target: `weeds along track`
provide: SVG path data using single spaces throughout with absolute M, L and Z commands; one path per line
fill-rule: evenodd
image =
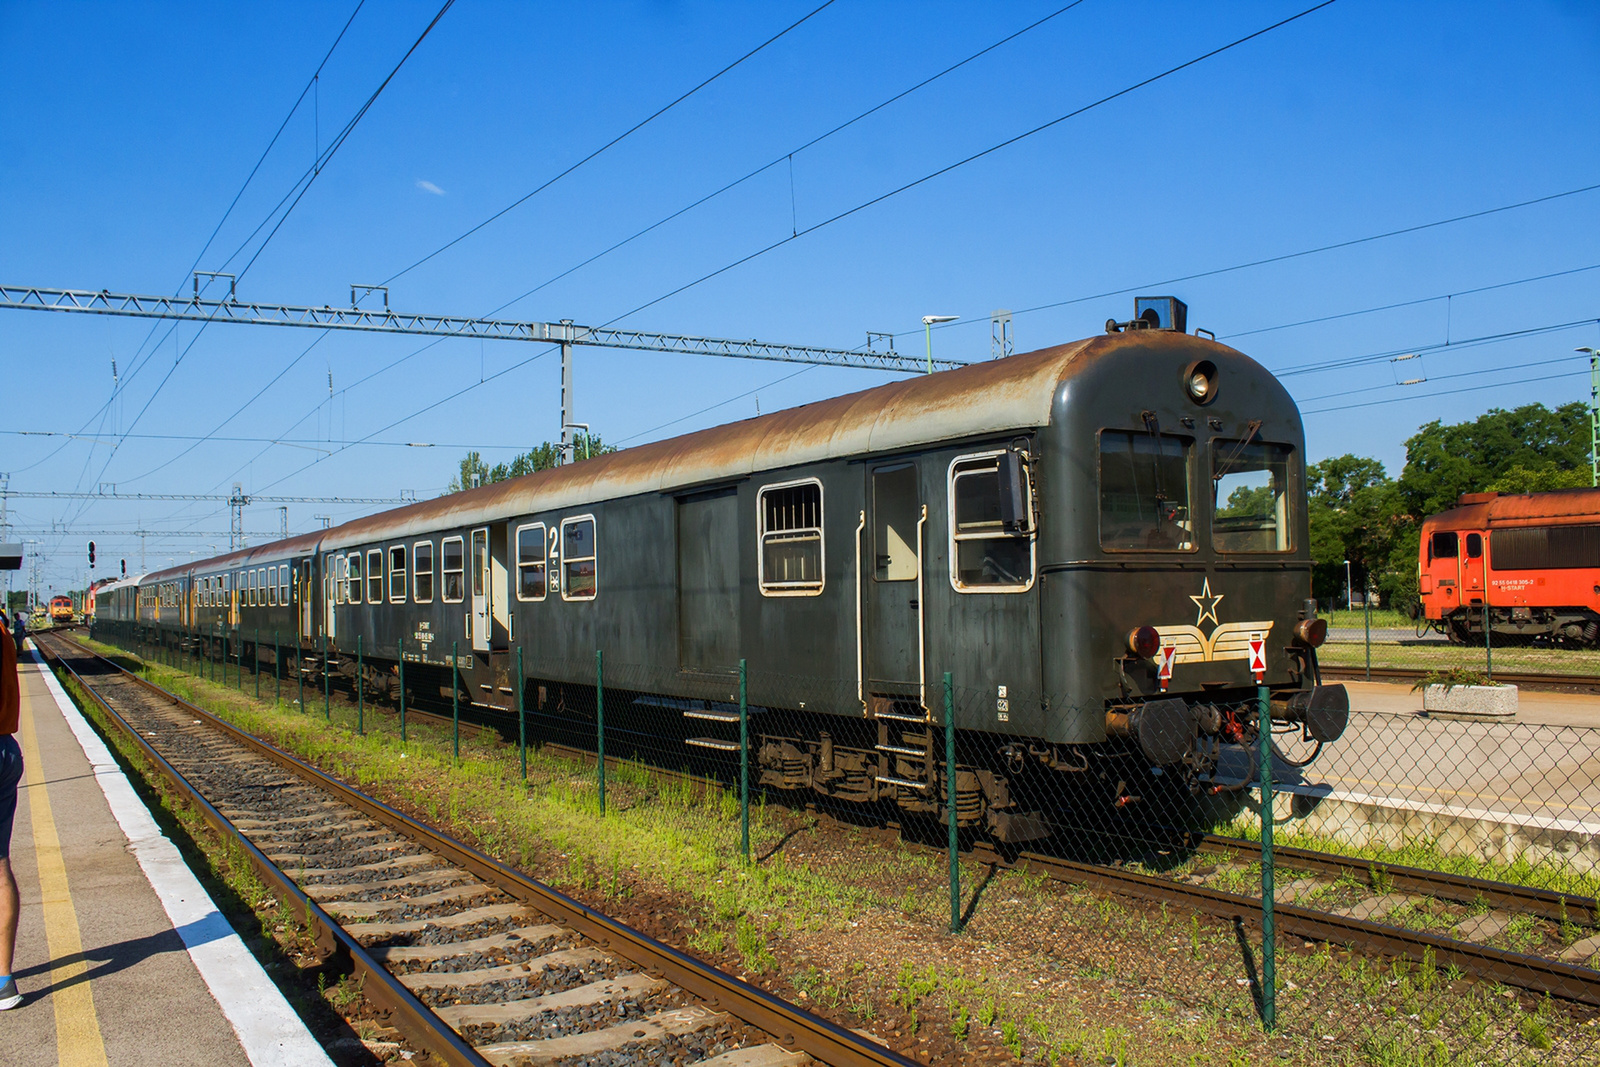
M 369 798 L 71 642 L 45 637 L 39 647 L 217 828 L 247 851 L 264 882 L 315 930 L 320 948 L 355 975 L 365 995 L 417 1049 L 451 1065 L 703 1065 L 707 1067 L 774 1067 L 814 1063 L 851 1067 L 914 1063 L 870 1039 L 834 1025 L 604 916 Z

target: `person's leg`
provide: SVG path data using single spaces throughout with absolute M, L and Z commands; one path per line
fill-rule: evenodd
M 23 772 L 23 763 L 20 747 L 14 735 L 0 736 L 0 984 L 11 974 L 20 906 L 20 896 L 9 858 L 11 838 L 17 802 L 17 792 Z
M 0 859 L 0 975 L 9 976 L 12 968 L 20 907 L 20 896 L 17 884 L 13 875 L 9 858 Z

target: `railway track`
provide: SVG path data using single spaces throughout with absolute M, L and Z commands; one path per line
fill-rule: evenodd
M 590 1064 L 701 1064 L 705 1067 L 777 1067 L 813 1063 L 850 1067 L 915 1063 L 866 1036 L 844 1029 L 605 916 L 370 798 L 72 642 L 45 636 L 37 645 L 225 836 L 238 841 L 264 881 L 295 914 L 307 916 L 322 952 L 360 981 L 363 994 L 412 1045 L 444 1064 L 507 1067 Z
M 1495 670 L 1494 681 L 1535 689 L 1542 689 L 1571 692 L 1600 693 L 1600 678 L 1592 675 L 1576 675 L 1508 672 Z M 1426 669 L 1409 668 L 1372 667 L 1370 673 L 1370 680 L 1377 681 L 1415 683 L 1428 673 Z M 1362 680 L 1369 677 L 1364 666 L 1338 666 L 1320 665 L 1320 673 L 1325 679 L 1337 681 Z
M 1571 948 L 1562 935 L 1576 927 L 1575 945 L 1600 942 L 1600 905 L 1594 898 L 1281 846 L 1275 850 L 1279 889 L 1274 909 L 1278 931 L 1285 936 L 1349 946 L 1355 951 L 1421 960 L 1429 957 L 1440 969 L 1453 966 L 1465 975 L 1600 1007 L 1600 972 L 1586 966 L 1588 954 L 1580 960 L 1560 958 Z M 1225 870 L 1260 862 L 1260 846 L 1247 840 L 1158 830 L 1169 845 L 1153 850 L 1208 859 L 1152 874 L 1150 864 L 1090 863 L 1034 851 L 1006 854 L 980 842 L 967 853 L 970 858 L 1004 867 L 1028 867 L 1059 881 L 1087 885 L 1124 896 L 1184 907 L 1220 918 L 1260 924 L 1260 898 L 1226 888 Z M 1504 938 L 1520 915 L 1535 917 L 1539 926 L 1520 930 L 1521 943 L 1538 942 L 1541 951 L 1527 952 L 1483 942 Z M 544 743 L 544 753 L 593 763 L 595 752 L 564 744 Z M 703 785 L 723 784 L 680 771 L 655 768 L 662 780 L 687 779 Z M 451 717 L 413 708 L 411 715 L 448 725 Z M 831 818 L 825 810 L 811 809 L 820 818 L 856 827 Z M 607 756 L 608 767 L 622 768 L 624 760 Z M 1409 912 L 1412 923 L 1385 920 Z

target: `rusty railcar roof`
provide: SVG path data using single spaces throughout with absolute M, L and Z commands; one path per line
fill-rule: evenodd
M 197 570 L 209 572 L 247 566 L 258 560 L 279 559 L 286 556 L 315 554 L 319 544 L 329 531 L 317 530 L 288 538 L 232 551 L 221 555 L 170 567 L 143 575 L 141 580 L 162 581 L 183 577 Z
M 886 452 L 935 442 L 1047 425 L 1059 385 L 1100 359 L 1127 347 L 1212 344 L 1192 337 L 1158 330 L 1100 336 L 941 373 L 916 377 L 766 415 L 719 426 L 353 520 L 326 532 L 323 549 L 421 535 L 443 528 L 479 525 L 517 515 L 578 506 L 597 500 L 682 489 L 833 458 Z
M 1532 525 L 1576 525 L 1600 522 L 1600 488 L 1582 488 L 1523 494 L 1478 493 L 1461 495 L 1459 506 L 1430 517 L 1427 521 L 1429 527 L 1442 530 L 1459 529 L 1483 529 Z
M 1130 348 L 1188 347 L 1232 351 L 1225 346 L 1187 335 L 1151 330 L 1099 336 L 927 376 L 919 376 L 761 416 L 708 429 L 359 518 L 334 527 L 146 575 L 159 580 L 198 569 L 215 570 L 263 559 L 424 535 L 445 528 L 480 525 L 518 515 L 582 505 L 597 500 L 707 485 L 826 459 L 881 453 L 938 442 L 1047 425 L 1059 386 L 1101 360 Z

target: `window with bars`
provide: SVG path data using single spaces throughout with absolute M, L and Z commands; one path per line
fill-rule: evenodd
M 759 580 L 761 593 L 771 596 L 820 594 L 824 585 L 823 513 L 821 483 L 815 479 L 764 487 L 759 494 L 760 531 Z

